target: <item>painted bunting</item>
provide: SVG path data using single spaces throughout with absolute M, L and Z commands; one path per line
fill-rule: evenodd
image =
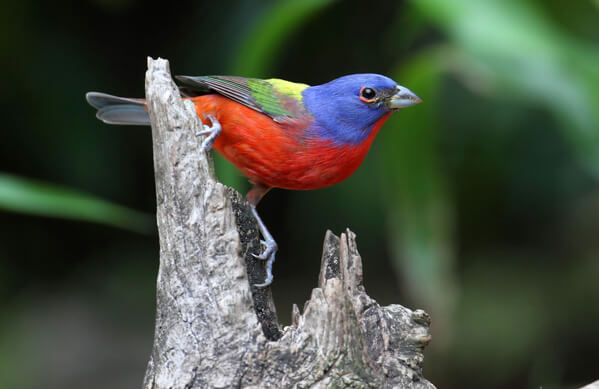
M 206 129 L 198 134 L 207 136 L 202 145 L 207 152 L 212 146 L 251 180 L 253 186 L 246 196 L 263 237 L 264 252 L 254 257 L 267 261 L 267 278 L 259 287 L 269 286 L 272 281 L 272 267 L 277 249 L 276 243 L 256 211 L 256 205 L 271 188 L 306 190 L 327 187 L 348 178 L 363 161 L 377 132 L 394 111 L 422 102 L 416 94 L 387 77 L 375 74 L 355 74 L 341 77 L 322 85 L 314 86 L 277 79 L 259 79 L 228 76 L 175 77 L 185 85 L 181 89 L 182 95 L 193 102 Z M 88 102 L 98 110 L 97 117 L 108 124 L 151 125 L 144 99 L 124 98 L 90 91 L 86 96 Z

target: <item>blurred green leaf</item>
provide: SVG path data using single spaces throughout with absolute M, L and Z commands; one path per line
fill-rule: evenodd
M 254 31 L 250 34 L 242 45 L 236 60 L 233 65 L 232 74 L 246 75 L 254 77 L 269 77 L 273 66 L 276 62 L 277 53 L 287 39 L 300 27 L 305 23 L 317 12 L 336 1 L 337 0 L 287 0 L 276 2 L 257 23 Z
M 106 201 L 71 189 L 48 183 L 31 180 L 11 175 L 0 173 L 0 208 L 7 211 L 25 213 L 37 215 L 98 223 L 142 233 L 149 233 L 154 230 L 154 224 L 152 216 L 118 205 Z
M 465 79 L 470 80 L 467 84 L 480 92 L 490 92 L 498 98 L 530 104 L 541 104 L 561 122 L 561 129 L 586 167 L 595 174 L 599 175 L 599 113 L 596 108 L 599 104 L 599 54 L 598 47 L 570 36 L 551 21 L 540 8 L 530 1 L 496 1 L 460 0 L 449 2 L 441 0 L 421 0 L 413 2 L 424 14 L 437 23 L 447 32 L 462 59 L 454 70 Z
M 453 273 L 453 213 L 452 204 L 448 196 L 436 152 L 437 127 L 435 110 L 438 106 L 438 91 L 444 63 L 439 48 L 425 52 L 406 63 L 393 73 L 393 78 L 419 95 L 423 100 L 423 104 L 403 110 L 390 118 L 381 136 L 385 137 L 381 166 L 386 204 L 389 214 L 389 231 L 394 261 L 403 284 L 416 303 L 428 310 L 434 316 L 439 332 L 449 333 L 452 313 L 455 301 L 456 289 Z

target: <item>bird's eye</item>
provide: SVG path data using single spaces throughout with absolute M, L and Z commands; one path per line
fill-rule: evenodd
M 368 103 L 374 102 L 376 100 L 377 94 L 376 90 L 372 88 L 368 87 L 362 87 L 360 91 L 360 100 L 361 100 Z

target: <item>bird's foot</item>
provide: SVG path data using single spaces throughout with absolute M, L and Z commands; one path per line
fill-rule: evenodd
M 264 282 L 259 284 L 255 284 L 255 286 L 261 288 L 269 286 L 273 281 L 272 267 L 275 260 L 275 256 L 278 249 L 277 243 L 269 232 L 259 216 L 254 205 L 251 208 L 253 215 L 257 221 L 260 232 L 265 239 L 260 242 L 265 248 L 261 254 L 252 254 L 255 258 L 266 261 L 266 277 Z
M 265 247 L 264 251 L 260 255 L 252 254 L 256 259 L 265 260 L 266 262 L 266 277 L 264 282 L 259 284 L 255 284 L 256 287 L 262 288 L 268 286 L 272 283 L 273 279 L 272 269 L 275 258 L 276 253 L 278 249 L 277 243 L 273 240 L 261 240 L 261 244 Z
M 256 254 L 252 254 L 255 258 L 263 260 L 266 260 L 275 255 L 278 249 L 277 243 L 273 240 L 265 241 L 267 240 L 260 240 L 261 244 L 266 247 L 265 248 L 265 249 L 262 253 L 258 255 Z
M 214 115 L 208 115 L 204 116 L 211 121 L 211 126 L 203 125 L 203 130 L 196 132 L 196 136 L 207 135 L 207 137 L 203 141 L 201 147 L 202 151 L 207 152 L 211 150 L 216 138 L 220 135 L 222 131 L 222 127 L 220 123 Z

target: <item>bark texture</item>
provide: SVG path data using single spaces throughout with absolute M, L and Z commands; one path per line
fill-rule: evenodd
M 182 101 L 170 75 L 167 60 L 148 60 L 146 79 L 146 96 L 152 124 L 157 201 L 157 216 L 160 239 L 160 265 L 157 283 L 157 309 L 154 344 L 144 381 L 146 388 L 435 388 L 422 376 L 423 348 L 430 341 L 428 315 L 420 310 L 412 311 L 399 305 L 381 306 L 366 294 L 362 281 L 362 265 L 354 234 L 348 230 L 339 237 L 328 231 L 325 237 L 319 282 L 302 312 L 294 305 L 292 325 L 282 330 L 279 326 L 269 288 L 261 289 L 250 286 L 264 279 L 264 264 L 250 255 L 260 251 L 258 231 L 248 205 L 237 192 L 220 184 L 215 178 L 210 158 L 200 151 L 202 138 L 194 135 L 202 126 L 191 103 Z

